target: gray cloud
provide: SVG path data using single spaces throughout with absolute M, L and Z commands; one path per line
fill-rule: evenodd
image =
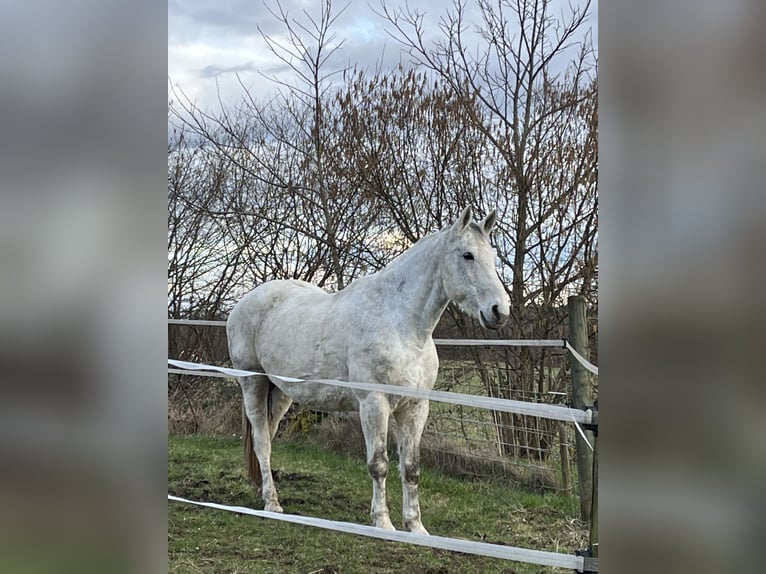
M 245 72 L 253 72 L 257 71 L 252 62 L 246 62 L 244 64 L 226 67 L 222 67 L 217 65 L 209 65 L 204 67 L 199 73 L 199 77 L 204 78 L 212 78 L 217 77 L 223 74 L 233 74 Z
M 260 21 L 270 17 L 261 4 L 237 0 L 233 0 L 225 4 L 208 0 L 168 0 L 168 14 L 170 23 L 169 30 L 171 38 L 177 34 L 186 36 L 214 34 L 221 35 L 246 36 L 259 34 L 257 28 Z
M 190 47 L 196 44 L 209 46 L 217 55 L 193 56 L 194 50 L 185 50 L 183 69 L 170 57 L 168 74 L 184 76 L 187 83 L 195 83 L 198 95 L 203 100 L 223 94 L 234 96 L 239 89 L 236 85 L 226 86 L 211 83 L 226 77 L 233 78 L 234 74 L 258 74 L 290 82 L 293 74 L 288 65 L 272 55 L 261 37 L 262 32 L 279 43 L 284 43 L 285 25 L 271 14 L 266 5 L 276 9 L 276 1 L 230 0 L 224 3 L 219 0 L 168 0 L 168 22 L 169 44 L 174 47 Z M 324 66 L 327 72 L 356 67 L 371 72 L 377 69 L 387 70 L 412 62 L 400 45 L 389 33 L 393 31 L 393 26 L 374 12 L 381 10 L 379 0 L 364 2 L 349 2 L 331 29 L 337 42 L 342 42 L 342 46 Z M 386 0 L 390 10 L 395 12 L 406 7 L 423 15 L 424 42 L 428 46 L 443 36 L 440 23 L 447 13 L 454 10 L 453 3 L 440 0 L 390 0 Z M 317 0 L 280 0 L 280 6 L 289 17 L 310 26 L 310 20 L 318 21 L 322 3 Z M 469 0 L 464 13 L 469 38 L 480 20 L 476 3 Z M 567 13 L 568 0 L 553 0 L 550 7 L 552 14 Z M 592 14 L 589 25 L 597 40 L 597 0 L 592 3 Z M 276 87 L 261 81 L 257 89 L 259 95 L 265 97 Z M 336 14 L 345 7 L 339 0 L 332 5 Z M 239 54 L 227 58 L 225 54 L 230 47 Z

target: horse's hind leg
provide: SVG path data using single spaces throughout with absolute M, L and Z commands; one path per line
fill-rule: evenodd
M 272 441 L 276 434 L 280 422 L 292 403 L 291 399 L 272 383 L 270 387 L 268 398 L 269 420 L 270 437 Z
M 390 414 L 390 408 L 387 400 L 384 396 L 371 394 L 360 402 L 360 417 L 366 444 L 368 470 L 373 482 L 373 494 L 370 513 L 374 526 L 391 530 L 395 529 L 390 519 L 386 496 L 386 480 L 388 469 L 387 442 L 388 421 Z
M 429 534 L 422 524 L 419 502 L 420 456 L 420 442 L 427 418 L 429 409 L 429 404 L 427 400 L 413 400 L 394 413 L 396 421 L 396 431 L 399 455 L 399 464 L 402 483 L 403 501 L 402 508 L 404 528 L 414 533 Z
M 268 378 L 263 376 L 241 377 L 238 380 L 242 389 L 245 412 L 251 428 L 251 432 L 253 451 L 257 459 L 261 477 L 262 496 L 266 511 L 279 512 L 283 511 L 279 504 L 270 466 L 271 444 L 270 406 L 269 395 L 272 385 Z

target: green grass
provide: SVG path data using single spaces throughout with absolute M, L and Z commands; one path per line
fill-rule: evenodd
M 168 502 L 168 548 L 169 572 L 180 573 L 401 573 L 509 573 L 567 572 L 560 570 L 371 539 L 177 503 Z M 551 494 L 542 495 L 485 482 L 465 482 L 424 471 L 421 481 L 421 507 L 424 523 L 432 534 L 552 551 L 570 553 L 586 545 L 587 534 L 577 519 L 577 499 Z M 276 439 L 272 460 L 282 505 L 287 513 L 368 524 L 371 486 L 365 465 L 360 461 L 325 451 L 304 443 Z M 241 441 L 229 438 L 169 437 L 168 491 L 180 497 L 260 509 L 264 506 L 244 475 Z M 394 525 L 401 521 L 401 486 L 393 464 L 388 481 L 389 504 Z

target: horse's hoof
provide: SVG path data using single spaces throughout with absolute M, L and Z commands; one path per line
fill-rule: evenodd
M 377 521 L 372 525 L 378 528 L 380 528 L 388 530 L 396 530 L 390 519 L 386 520 L 381 520 Z
M 271 504 L 266 504 L 264 510 L 268 512 L 283 513 L 284 511 L 282 507 L 277 503 L 269 503 Z
M 421 523 L 411 523 L 406 525 L 406 528 L 409 532 L 419 534 L 426 535 L 430 535 L 428 531 L 425 529 Z

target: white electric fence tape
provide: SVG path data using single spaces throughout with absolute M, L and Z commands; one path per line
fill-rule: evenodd
M 198 320 L 176 319 L 168 319 L 168 324 L 185 325 L 213 326 L 226 326 L 226 321 L 218 320 Z
M 234 377 L 244 377 L 261 375 L 291 383 L 324 384 L 373 392 L 377 392 L 430 400 L 492 410 L 546 418 L 556 420 L 586 424 L 592 423 L 592 413 L 589 409 L 585 411 L 563 406 L 487 397 L 457 393 L 413 388 L 373 383 L 352 382 L 329 379 L 314 379 L 308 380 L 280 375 L 222 367 L 169 359 L 168 364 L 181 369 L 202 372 L 207 376 L 211 371 Z M 175 374 L 180 371 L 172 370 Z
M 572 347 L 568 341 L 564 340 L 565 347 L 575 358 L 580 364 L 592 373 L 598 376 L 598 368 L 586 359 Z
M 592 446 L 587 437 L 584 431 L 580 425 L 577 421 L 573 419 L 573 423 L 574 423 L 576 429 L 592 452 L 594 450 L 593 446 Z
M 435 345 L 454 346 L 501 346 L 524 347 L 548 347 L 561 348 L 565 347 L 563 339 L 470 339 L 434 339 Z
M 246 507 L 225 505 L 214 503 L 193 501 L 168 494 L 168 500 L 237 513 L 282 521 L 290 523 L 304 525 L 391 541 L 407 543 L 446 550 L 555 567 L 565 568 L 582 572 L 584 568 L 584 558 L 579 556 L 458 539 L 412 533 L 404 531 L 393 531 L 375 527 L 317 518 L 255 510 Z

